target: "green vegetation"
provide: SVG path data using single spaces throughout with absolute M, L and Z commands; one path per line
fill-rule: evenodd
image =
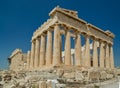
M 33 83 L 32 88 L 39 88 L 39 85 L 38 84 L 34 84 Z
M 101 88 L 97 85 L 94 85 L 94 88 Z

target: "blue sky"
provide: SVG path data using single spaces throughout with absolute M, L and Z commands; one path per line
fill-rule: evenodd
M 30 50 L 31 45 L 30 41 L 33 33 L 39 26 L 49 18 L 48 14 L 52 9 L 58 5 L 63 8 L 79 11 L 78 12 L 79 17 L 91 24 L 95 25 L 100 28 L 104 30 L 110 29 L 109 30 L 111 31 L 116 35 L 114 41 L 114 46 L 115 64 L 116 66 L 120 66 L 120 57 L 119 59 L 120 51 L 120 34 L 119 36 L 120 30 L 120 0 L 0 0 L 0 69 L 4 69 L 8 68 L 8 64 L 7 59 L 10 55 L 13 50 L 17 48 L 19 48 L 23 50 L 23 52 L 27 52 L 27 50 Z

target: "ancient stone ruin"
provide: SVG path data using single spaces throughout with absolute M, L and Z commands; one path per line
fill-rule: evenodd
M 27 52 L 27 55 L 24 59 L 23 56 L 24 56 L 21 50 L 17 49 L 12 54 L 9 58 L 10 66 L 10 71 L 11 69 L 13 75 L 10 75 L 11 79 L 17 79 L 22 80 L 23 84 L 25 88 L 93 88 L 91 87 L 82 87 L 83 85 L 91 83 L 100 82 L 107 80 L 109 80 L 115 78 L 116 76 L 114 68 L 114 61 L 113 46 L 113 42 L 114 34 L 108 30 L 104 31 L 97 27 L 83 20 L 78 17 L 77 11 L 70 10 L 61 8 L 60 7 L 56 7 L 49 13 L 50 17 L 50 18 L 34 32 L 31 41 L 31 50 Z M 15 86 L 22 85 L 22 83 L 18 81 L 17 80 Z M 22 75 L 22 77 L 17 76 L 17 74 Z M 20 67 L 19 65 L 22 61 L 22 65 Z M 74 44 L 74 48 L 72 47 Z M 26 85 L 24 85 L 25 82 Z M 18 57 L 21 56 L 23 57 Z M 20 60 L 17 59 L 19 58 Z M 17 88 L 19 87 L 14 87 Z
M 90 24 L 83 20 L 79 18 L 76 11 L 69 10 L 58 7 L 56 7 L 49 13 L 50 17 L 50 19 L 49 19 L 35 31 L 32 37 L 31 43 L 31 51 L 28 51 L 27 58 L 27 64 L 28 70 L 34 70 L 40 68 L 54 66 L 58 66 L 62 65 L 69 66 L 79 66 L 86 67 L 91 68 L 89 67 L 102 68 L 109 68 L 114 69 L 114 64 L 113 47 L 113 42 L 114 34 L 109 31 L 104 31 L 91 24 Z M 75 42 L 72 42 L 73 43 L 74 43 L 74 58 L 72 58 L 71 59 L 71 38 L 74 39 Z M 82 35 L 85 39 L 84 49 L 83 51 L 81 47 L 82 40 L 81 42 L 81 37 Z M 62 47 L 64 47 L 64 58 L 62 58 Z M 90 38 L 92 42 L 92 49 L 90 49 Z M 73 65 L 72 59 L 73 59 L 74 63 Z M 64 36 L 64 38 L 61 37 Z M 63 43 L 64 40 L 64 45 Z

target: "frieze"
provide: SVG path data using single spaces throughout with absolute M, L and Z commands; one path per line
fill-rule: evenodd
M 82 21 L 75 19 L 72 17 L 71 17 L 59 12 L 56 12 L 56 15 L 59 21 L 59 22 L 69 25 L 67 26 L 72 26 L 76 28 L 77 31 L 84 32 L 87 34 L 93 35 L 94 36 L 100 39 L 104 39 L 102 40 L 112 43 L 113 42 L 113 38 L 109 36 L 102 30 L 96 28 L 90 27 L 88 27 L 90 29 L 87 29 L 87 24 L 88 23 L 83 23 Z

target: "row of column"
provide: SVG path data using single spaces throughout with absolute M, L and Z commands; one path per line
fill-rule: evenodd
M 93 66 L 94 67 L 108 68 L 112 68 L 113 70 L 114 66 L 114 62 L 113 49 L 112 45 L 107 43 L 106 41 L 106 43 L 102 41 L 98 41 L 95 37 L 93 40 L 93 54 L 91 58 L 90 48 L 90 44 L 89 40 L 90 42 L 90 37 L 88 36 L 86 36 L 86 40 L 85 53 L 85 61 L 84 59 L 85 63 L 85 66 L 90 67 L 91 67 L 91 60 L 92 58 Z M 98 44 L 99 42 L 99 47 L 98 46 L 97 42 Z M 97 49 L 99 48 L 99 50 Z
M 38 38 L 34 40 L 36 41 L 32 41 L 31 51 L 32 52 L 28 51 L 27 60 L 28 68 L 35 68 L 40 67 L 44 65 L 60 65 L 62 63 L 61 52 L 62 52 L 61 47 L 61 41 L 62 43 L 60 32 L 60 28 L 59 24 L 56 24 L 54 28 L 54 36 L 53 47 L 52 44 L 52 31 L 50 30 L 47 31 L 47 43 L 45 39 L 46 39 L 44 34 L 43 34 Z M 98 67 L 98 62 L 100 65 L 100 67 L 105 68 L 103 67 L 110 68 L 114 68 L 113 48 L 107 44 L 105 46 L 104 42 L 100 42 L 100 55 L 98 55 L 97 45 L 97 41 L 95 38 L 93 41 L 93 67 Z M 86 35 L 85 38 L 86 38 L 84 54 L 85 56 L 85 58 L 82 58 L 81 41 L 81 35 L 80 33 L 76 33 L 75 42 L 75 65 L 78 66 L 84 66 L 91 67 L 91 61 L 90 44 L 90 37 Z M 65 55 L 64 64 L 67 65 L 71 65 L 71 39 L 70 41 L 71 36 L 71 32 L 66 27 L 65 38 Z M 98 60 L 98 56 L 100 57 L 99 62 Z

